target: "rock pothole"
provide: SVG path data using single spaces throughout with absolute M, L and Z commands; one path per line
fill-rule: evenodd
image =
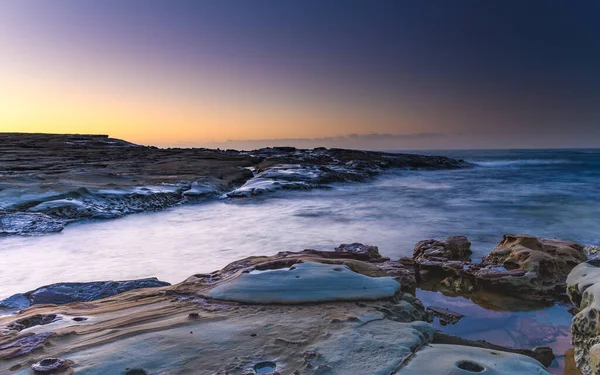
M 464 370 L 475 373 L 479 373 L 484 371 L 485 369 L 484 367 L 474 362 L 465 360 L 466 361 L 461 361 L 457 363 L 457 367 Z
M 275 372 L 277 365 L 275 362 L 268 361 L 264 361 L 256 364 L 255 364 L 253 368 L 256 374 L 272 374 Z

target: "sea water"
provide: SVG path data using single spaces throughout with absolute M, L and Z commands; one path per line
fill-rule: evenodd
M 474 261 L 489 253 L 506 233 L 520 233 L 571 240 L 584 244 L 600 244 L 600 150 L 497 150 L 491 151 L 434 151 L 421 153 L 444 155 L 467 160 L 475 164 L 474 168 L 443 171 L 421 171 L 389 170 L 368 183 L 339 184 L 328 190 L 281 191 L 254 197 L 218 200 L 200 204 L 175 207 L 161 212 L 137 214 L 120 219 L 82 222 L 68 226 L 62 233 L 35 237 L 0 237 L 0 298 L 56 282 L 131 279 L 154 276 L 172 283 L 180 282 L 192 274 L 210 272 L 221 268 L 232 261 L 252 255 L 270 255 L 282 251 L 297 251 L 308 248 L 330 250 L 342 243 L 360 242 L 378 246 L 382 255 L 394 258 L 411 255 L 415 242 L 425 239 L 465 234 L 473 244 Z

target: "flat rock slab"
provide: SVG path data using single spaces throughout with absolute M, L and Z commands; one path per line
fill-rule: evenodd
M 356 306 L 353 302 L 304 306 L 250 307 L 238 311 L 226 317 L 212 318 L 205 314 L 203 318 L 191 321 L 187 325 L 149 332 L 145 332 L 101 345 L 74 352 L 63 357 L 74 362 L 77 373 L 88 375 L 115 375 L 126 374 L 125 369 L 142 368 L 149 374 L 190 375 L 213 375 L 217 374 L 240 375 L 254 374 L 253 370 L 258 364 L 271 363 L 276 364 L 276 371 L 283 375 L 299 373 L 306 375 L 387 375 L 414 347 L 423 347 L 431 341 L 435 330 L 430 324 L 418 321 L 409 323 L 391 321 L 373 312 L 372 308 Z M 349 314 L 348 319 L 341 321 L 332 318 L 341 314 Z M 29 368 L 14 375 L 31 375 Z
M 401 375 L 442 375 L 471 375 L 475 374 L 496 375 L 514 375 L 518 374 L 537 375 L 550 375 L 540 363 L 529 357 L 517 354 L 485 349 L 454 345 L 433 344 L 418 351 L 396 374 Z
M 393 297 L 400 288 L 400 284 L 393 277 L 370 277 L 354 272 L 348 267 L 344 265 L 334 265 L 311 262 L 297 264 L 289 268 L 243 273 L 234 279 L 218 285 L 208 292 L 207 296 L 216 299 L 259 304 L 293 304 L 338 301 L 375 300 Z
M 354 374 L 385 375 L 391 374 L 401 361 L 409 355 L 414 348 L 420 348 L 429 343 L 433 336 L 435 330 L 430 324 L 423 322 L 401 323 L 384 320 L 377 320 L 359 326 L 353 329 L 339 330 L 331 333 L 326 340 L 314 346 L 312 350 L 320 354 L 317 358 L 307 360 L 310 368 L 328 370 L 325 374 L 338 375 Z M 422 374 L 418 371 L 413 374 Z

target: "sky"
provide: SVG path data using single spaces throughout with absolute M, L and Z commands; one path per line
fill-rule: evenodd
M 104 134 L 142 144 L 188 147 L 252 148 L 277 145 L 343 147 L 375 149 L 501 148 L 600 147 L 600 1 L 450 0 L 378 1 L 366 0 L 193 0 L 37 0 L 0 0 L 0 131 Z

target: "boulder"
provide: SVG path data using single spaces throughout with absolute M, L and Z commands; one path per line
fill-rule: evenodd
M 380 255 L 379 250 L 377 246 L 365 245 L 361 243 L 353 243 L 351 244 L 342 244 L 335 248 L 335 252 L 340 253 L 348 253 L 354 255 L 354 259 L 369 261 L 373 262 L 378 261 L 388 260 L 390 258 L 384 258 Z
M 583 247 L 577 243 L 552 239 L 538 238 L 527 235 L 513 235 L 507 234 L 499 244 L 488 256 L 483 259 L 483 262 L 502 266 L 508 270 L 513 270 L 517 269 L 536 274 L 538 278 L 546 279 L 546 280 L 558 277 L 566 277 L 571 270 L 578 264 L 587 260 Z
M 413 259 L 419 263 L 453 261 L 451 260 L 462 261 L 470 261 L 470 256 L 472 252 L 470 249 L 471 244 L 465 236 L 451 236 L 444 240 L 435 240 L 433 239 L 421 241 L 416 244 L 413 253 Z
M 534 237 L 527 235 L 513 235 L 507 234 L 495 249 L 479 263 L 472 263 L 469 258 L 471 245 L 465 237 L 450 237 L 444 241 L 429 240 L 416 243 L 413 257 L 417 270 L 417 281 L 420 286 L 431 284 L 435 287 L 458 293 L 469 293 L 483 289 L 535 301 L 552 301 L 565 296 L 565 283 L 567 274 L 578 264 L 586 260 L 583 246 L 572 242 Z
M 567 293 L 579 312 L 574 316 L 571 329 L 572 335 L 572 339 L 575 349 L 575 361 L 585 374 L 596 374 L 600 369 L 600 260 L 591 260 L 575 267 L 568 276 L 567 281 Z

